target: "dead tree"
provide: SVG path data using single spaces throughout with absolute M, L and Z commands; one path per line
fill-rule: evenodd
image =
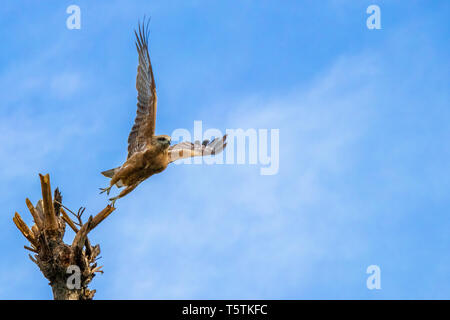
M 102 273 L 101 266 L 97 266 L 100 249 L 99 244 L 92 246 L 88 238 L 88 233 L 116 209 L 108 205 L 94 217 L 90 216 L 86 223 L 82 222 L 83 207 L 75 213 L 66 208 L 69 212 L 75 216 L 76 221 L 72 220 L 64 209 L 61 195 L 57 187 L 54 192 L 54 200 L 52 196 L 49 175 L 40 175 L 42 194 L 42 199 L 38 201 L 35 207 L 27 197 L 26 204 L 34 220 L 31 230 L 22 219 L 20 215 L 16 212 L 13 219 L 14 223 L 31 245 L 23 247 L 32 252 L 33 256 L 29 254 L 30 259 L 38 266 L 43 274 L 50 282 L 55 300 L 88 300 L 93 298 L 95 291 L 88 289 L 88 285 L 98 271 Z M 71 245 L 63 242 L 66 224 L 76 233 Z

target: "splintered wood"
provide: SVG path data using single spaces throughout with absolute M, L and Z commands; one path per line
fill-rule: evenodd
M 13 222 L 31 246 L 24 246 L 24 248 L 32 253 L 28 256 L 40 269 L 43 274 L 50 282 L 55 300 L 88 300 L 93 298 L 95 291 L 88 289 L 88 285 L 94 277 L 96 272 L 102 272 L 102 266 L 97 266 L 97 262 L 100 251 L 100 245 L 92 246 L 88 238 L 88 234 L 116 209 L 109 205 L 94 216 L 89 216 L 88 221 L 83 224 L 82 217 L 84 209 L 80 208 L 77 214 L 68 211 L 75 216 L 77 220 L 72 220 L 63 207 L 61 193 L 56 188 L 52 197 L 49 174 L 43 175 L 39 174 L 41 183 L 42 199 L 37 202 L 35 207 L 27 197 L 25 201 L 34 223 L 30 229 L 19 214 L 15 212 Z M 76 233 L 71 245 L 64 243 L 63 238 L 66 230 L 66 223 Z M 79 277 L 79 281 L 70 282 L 73 277 Z

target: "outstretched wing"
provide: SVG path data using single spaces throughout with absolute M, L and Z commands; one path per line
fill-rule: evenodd
M 143 150 L 154 134 L 155 130 L 156 111 L 157 103 L 156 89 L 150 58 L 148 51 L 148 24 L 144 26 L 145 18 L 142 25 L 138 24 L 138 32 L 135 31 L 136 39 L 136 46 L 139 56 L 139 64 L 137 70 L 136 87 L 138 94 L 137 112 L 134 124 L 128 138 L 128 158 L 134 153 L 138 151 Z
M 199 141 L 195 143 L 187 142 L 182 142 L 173 146 L 169 147 L 169 158 L 171 163 L 177 160 L 191 157 L 200 156 L 205 156 L 218 154 L 223 151 L 226 146 L 226 141 L 227 135 L 225 135 L 219 139 L 214 139 L 211 141 L 205 139 L 201 145 Z

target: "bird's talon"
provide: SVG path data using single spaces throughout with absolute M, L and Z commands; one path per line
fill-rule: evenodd
M 108 196 L 110 192 L 110 190 L 112 186 L 109 187 L 105 188 L 98 188 L 101 190 L 100 194 L 101 194 L 105 192 L 106 192 Z
M 110 203 L 111 207 L 115 208 L 113 207 L 115 207 L 115 203 L 117 199 L 117 197 L 112 197 L 114 198 L 110 198 L 109 201 L 111 201 L 111 205 Z

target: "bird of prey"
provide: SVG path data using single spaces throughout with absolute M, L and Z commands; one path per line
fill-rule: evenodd
M 120 167 L 101 172 L 105 176 L 111 179 L 108 187 L 100 188 L 101 193 L 105 192 L 109 195 L 110 190 L 115 184 L 118 188 L 125 187 L 118 196 L 109 199 L 113 207 L 116 200 L 131 192 L 142 182 L 151 176 L 165 170 L 169 163 L 180 159 L 198 156 L 214 155 L 220 153 L 226 146 L 226 136 L 210 141 L 205 139 L 201 144 L 198 140 L 194 143 L 184 142 L 171 146 L 171 138 L 167 135 L 155 135 L 157 100 L 155 81 L 148 51 L 148 41 L 149 31 L 144 18 L 144 24 L 138 24 L 138 31 L 135 30 L 136 44 L 139 60 L 137 71 L 136 86 L 138 93 L 137 112 L 134 124 L 128 138 L 128 158 Z

